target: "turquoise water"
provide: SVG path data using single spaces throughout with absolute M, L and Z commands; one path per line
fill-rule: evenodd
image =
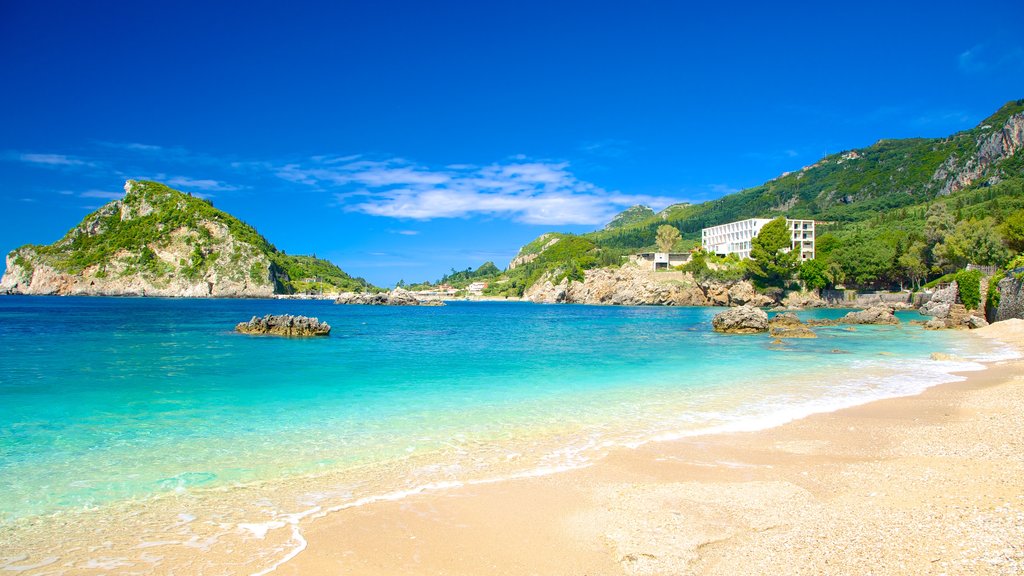
M 295 512 L 298 501 L 327 505 L 438 481 L 483 478 L 583 465 L 611 447 L 719 429 L 751 429 L 876 398 L 912 393 L 953 378 L 947 373 L 965 364 L 929 361 L 931 351 L 950 351 L 971 358 L 991 353 L 958 334 L 925 331 L 916 326 L 817 329 L 820 338 L 773 345 L 767 336 L 726 336 L 710 332 L 710 319 L 719 310 L 704 308 L 549 306 L 520 303 L 453 303 L 445 307 L 406 308 L 339 306 L 324 301 L 206 300 L 0 297 L 0 522 L 158 497 L 301 479 L 304 487 L 273 507 L 276 513 Z M 304 340 L 245 336 L 232 333 L 234 323 L 269 312 L 313 315 L 333 325 L 330 338 Z M 836 317 L 842 311 L 822 311 L 801 316 Z

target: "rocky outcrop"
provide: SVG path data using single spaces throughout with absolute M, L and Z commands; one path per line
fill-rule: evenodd
M 800 292 L 794 291 L 786 294 L 782 301 L 782 306 L 792 309 L 827 307 L 828 303 L 820 297 L 817 291 L 808 291 Z
M 954 152 L 936 171 L 932 177 L 933 181 L 943 182 L 939 195 L 947 195 L 968 187 L 984 174 L 995 163 L 1024 149 L 1024 114 L 1019 113 L 1010 117 L 1001 128 L 992 132 L 983 134 L 977 137 L 977 149 L 973 156 L 961 158 Z
M 958 298 L 958 286 L 956 282 L 952 282 L 948 287 L 934 291 L 930 300 L 923 305 L 918 311 L 923 315 L 933 316 L 937 318 L 945 318 L 949 316 L 950 311 L 950 307 L 956 303 Z
M 981 311 L 973 310 L 967 310 L 963 304 L 958 303 L 958 284 L 954 282 L 947 287 L 935 292 L 930 300 L 921 307 L 919 311 L 923 315 L 934 316 L 924 324 L 924 328 L 929 330 L 948 329 L 974 329 L 989 325 Z
M 753 306 L 746 305 L 727 310 L 716 315 L 712 321 L 713 328 L 716 332 L 736 334 L 750 334 L 766 332 L 769 330 L 769 325 L 767 313 L 760 309 Z
M 426 303 L 420 301 L 410 292 L 401 288 L 396 288 L 390 292 L 370 293 L 359 293 L 347 292 L 339 294 L 334 304 L 361 305 L 404 306 L 416 306 Z M 438 300 L 433 300 L 429 305 L 436 306 L 445 305 Z
M 999 303 L 992 314 L 991 319 L 994 322 L 1002 321 L 1015 318 L 1024 319 L 1024 270 L 1008 271 L 1007 276 L 998 282 L 999 298 Z
M 550 234 L 542 234 L 535 242 L 547 241 L 535 252 L 523 254 L 522 249 L 518 255 L 509 263 L 508 270 L 513 270 L 517 267 L 527 264 L 535 260 L 545 251 L 552 246 L 559 242 L 560 237 L 550 237 Z
M 294 337 L 328 336 L 331 330 L 330 325 L 315 318 L 303 316 L 281 315 L 266 315 L 262 317 L 253 316 L 248 322 L 242 322 L 236 325 L 235 331 L 245 334 L 254 335 L 268 335 Z
M 977 139 L 977 149 L 974 155 L 967 158 L 961 158 L 954 153 L 942 163 L 932 176 L 932 180 L 943 182 L 939 194 L 943 196 L 963 190 L 968 187 L 984 174 L 988 168 L 1000 160 L 1011 157 L 1024 149 L 1024 114 L 1016 114 L 1009 118 L 1005 124 L 997 130 L 979 135 Z
M 565 279 L 553 284 L 549 276 L 543 277 L 525 291 L 524 298 L 535 303 L 566 303 L 620 305 L 715 306 L 736 306 L 747 304 L 766 306 L 773 304 L 771 298 L 757 293 L 749 282 L 745 281 L 725 284 L 713 283 L 697 283 L 689 273 L 672 271 L 668 272 L 656 272 L 645 270 L 633 264 L 626 264 L 618 268 L 599 268 L 586 271 L 582 282 Z
M 785 312 L 774 315 L 768 322 L 769 332 L 772 337 L 779 338 L 817 338 L 817 334 L 815 333 L 794 314 L 788 312 Z
M 894 316 L 894 308 L 887 306 L 875 306 L 862 311 L 848 313 L 839 321 L 849 324 L 870 324 L 895 325 L 900 323 L 898 319 Z

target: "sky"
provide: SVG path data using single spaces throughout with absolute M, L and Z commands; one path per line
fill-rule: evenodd
M 660 209 L 674 202 L 700 202 L 751 187 L 832 153 L 869 145 L 882 138 L 939 137 L 974 126 L 1008 100 L 1024 98 L 1023 2 L 699 3 L 649 1 L 589 2 L 270 2 L 0 1 L 0 251 L 55 241 L 98 206 L 121 196 L 125 179 L 151 179 L 201 196 L 252 225 L 288 254 L 316 254 L 380 286 L 427 280 L 491 260 L 503 268 L 521 247 L 545 231 L 583 232 L 601 228 L 619 211 L 639 202 Z

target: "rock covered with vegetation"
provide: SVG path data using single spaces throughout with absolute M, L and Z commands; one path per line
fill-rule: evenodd
M 736 334 L 750 334 L 766 332 L 770 329 L 767 312 L 753 306 L 745 305 L 719 313 L 712 320 L 713 329 L 717 332 Z
M 305 291 L 374 290 L 365 280 L 351 277 L 329 262 L 314 257 L 287 255 L 278 250 L 252 227 L 213 206 L 209 201 L 191 196 L 155 182 L 128 180 L 125 185 L 125 197 L 100 207 L 57 242 L 47 246 L 25 245 L 7 255 L 7 270 L 0 282 L 0 290 L 20 294 L 165 296 L 170 297 L 261 297 Z
M 281 315 L 266 315 L 262 317 L 253 316 L 248 322 L 242 322 L 236 325 L 235 331 L 245 334 L 256 335 L 269 335 L 295 337 L 328 336 L 331 330 L 330 325 L 315 318 L 303 316 Z

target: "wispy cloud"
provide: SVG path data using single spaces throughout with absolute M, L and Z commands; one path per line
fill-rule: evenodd
M 389 233 L 407 236 L 413 236 L 421 234 L 416 230 L 411 230 L 406 229 L 402 230 L 390 230 Z
M 1024 47 L 1018 44 L 1011 44 L 1003 42 L 995 41 L 976 45 L 958 54 L 957 59 L 957 64 L 962 73 L 976 75 L 1024 70 Z
M 89 162 L 82 159 L 71 156 L 61 154 L 41 153 L 23 153 L 17 156 L 20 161 L 32 164 L 54 167 L 80 167 L 93 166 L 94 162 Z
M 587 154 L 607 158 L 621 158 L 628 155 L 632 146 L 630 142 L 626 140 L 608 138 L 594 141 L 584 141 L 578 146 L 578 150 Z
M 179 187 L 210 192 L 223 191 L 234 191 L 242 188 L 239 186 L 231 185 L 221 181 L 212 179 L 194 179 L 180 176 L 168 179 L 166 183 L 170 186 L 177 186 Z
M 125 192 L 116 192 L 101 190 L 88 190 L 79 194 L 79 197 L 84 198 L 93 198 L 110 200 L 123 198 Z
M 280 168 L 276 175 L 288 181 L 335 190 L 335 199 L 344 209 L 378 216 L 402 219 L 424 220 L 482 215 L 508 218 L 528 224 L 559 225 L 570 224 L 591 225 L 605 222 L 624 206 L 640 203 L 667 205 L 674 201 L 670 198 L 631 195 L 607 191 L 577 178 L 571 173 L 567 162 L 540 161 L 518 156 L 506 161 L 480 167 L 466 164 L 450 164 L 439 170 L 417 165 L 402 159 L 372 160 L 348 157 L 342 162 L 335 162 L 319 157 L 304 163 L 290 163 Z

